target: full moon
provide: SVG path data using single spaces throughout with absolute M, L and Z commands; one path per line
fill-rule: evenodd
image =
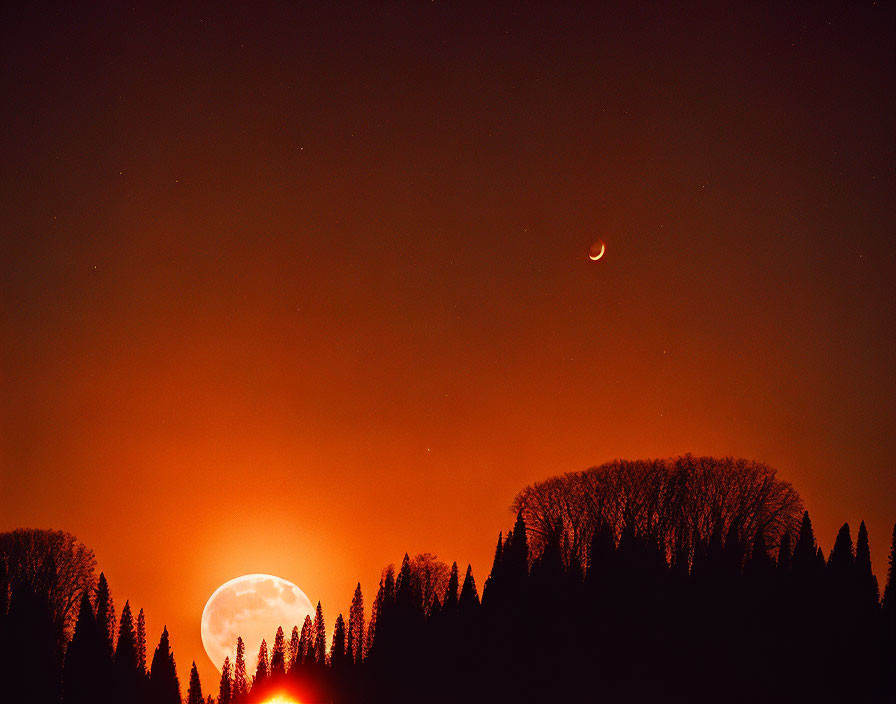
M 604 242 L 599 240 L 591 245 L 589 252 L 589 258 L 594 261 L 601 259 L 604 254 L 605 250 L 605 246 Z
M 307 595 L 295 584 L 279 577 L 266 574 L 249 574 L 230 580 L 215 590 L 204 607 L 201 620 L 201 636 L 204 648 L 212 662 L 220 670 L 226 656 L 234 663 L 237 637 L 242 637 L 245 644 L 245 656 L 247 672 L 253 673 L 257 664 L 257 655 L 262 639 L 266 639 L 270 648 L 278 627 L 283 627 L 287 642 L 293 627 L 302 625 L 306 615 L 314 615 L 314 609 Z

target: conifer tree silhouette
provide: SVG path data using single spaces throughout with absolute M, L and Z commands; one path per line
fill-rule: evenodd
M 363 598 L 360 582 L 358 582 L 355 589 L 349 612 L 349 619 L 347 641 L 347 650 L 353 663 L 360 663 L 363 658 L 363 648 L 365 637 L 365 628 Z
M 275 637 L 274 644 L 271 652 L 270 669 L 271 676 L 276 676 L 285 674 L 286 669 L 285 658 L 286 658 L 284 633 L 282 627 L 278 627 Z
M 856 544 L 854 579 L 856 595 L 862 610 L 876 609 L 879 605 L 880 598 L 878 581 L 873 573 L 871 559 L 869 538 L 865 522 L 861 521 Z
M 333 667 L 337 669 L 344 667 L 347 663 L 346 644 L 346 631 L 343 616 L 340 612 L 335 622 L 333 638 L 330 653 L 330 662 Z
M 169 635 L 166 627 L 164 627 L 159 644 L 156 648 L 150 665 L 149 686 L 153 704 L 181 704 L 180 688 L 173 654 L 170 648 Z
M 443 613 L 450 614 L 456 612 L 458 606 L 459 592 L 460 588 L 458 566 L 455 560 L 452 565 L 442 609 Z
M 188 690 L 185 704 L 205 704 L 198 672 L 195 661 L 193 661 L 190 673 Z
M 527 530 L 522 511 L 519 511 L 513 528 L 508 537 L 508 545 L 505 550 L 504 561 L 506 562 L 509 579 L 518 584 L 522 584 L 528 575 L 529 563 L 529 552 Z
M 114 648 L 114 640 L 116 624 L 116 618 L 113 599 L 105 575 L 101 572 L 96 589 L 95 600 L 95 607 L 96 619 L 104 638 L 109 658 L 111 659 Z
M 248 677 L 245 660 L 245 644 L 241 637 L 237 637 L 237 642 L 234 667 L 233 683 L 232 692 L 234 700 L 242 697 L 248 692 L 249 688 Z
M 482 604 L 487 605 L 493 600 L 500 599 L 499 592 L 501 589 L 503 578 L 503 533 L 499 532 L 492 565 L 491 571 L 483 587 Z
M 231 704 L 232 700 L 233 685 L 232 680 L 232 669 L 229 657 L 227 655 L 223 664 L 219 687 L 219 691 L 217 700 L 217 704 Z
M 298 627 L 294 625 L 292 630 L 288 652 L 289 667 L 290 671 L 297 663 L 300 663 L 300 640 Z
M 852 571 L 854 560 L 853 546 L 848 523 L 846 523 L 840 528 L 828 560 L 827 565 L 830 574 L 838 579 L 846 580 Z
M 896 625 L 896 525 L 894 525 L 893 533 L 891 543 L 888 559 L 888 569 L 886 582 L 883 595 L 882 604 L 888 615 L 888 620 L 891 627 Z
M 92 704 L 103 701 L 105 693 L 97 676 L 105 671 L 105 642 L 103 632 L 97 623 L 89 595 L 85 592 L 82 597 L 72 640 L 66 652 L 63 674 L 63 704 Z
M 804 512 L 792 559 L 793 571 L 800 579 L 808 579 L 816 572 L 816 542 L 808 512 Z
M 145 617 L 142 607 L 138 613 L 136 631 L 136 653 L 138 670 L 145 676 L 147 667 L 147 647 L 145 623 Z
M 879 679 L 881 691 L 887 693 L 892 700 L 896 700 L 896 525 L 894 525 L 888 560 L 887 580 L 885 585 L 882 602 L 882 661 L 881 674 Z
M 312 620 L 310 616 L 306 615 L 301 631 L 299 650 L 300 650 L 300 657 L 302 664 L 308 664 L 313 662 L 313 657 L 314 629 Z
M 268 655 L 268 647 L 265 639 L 263 639 L 260 645 L 257 661 L 256 671 L 253 680 L 253 689 L 259 686 L 269 677 L 270 671 Z
M 313 623 L 313 663 L 320 665 L 326 665 L 326 631 L 322 607 L 320 602 L 318 602 Z
M 126 601 L 121 616 L 115 653 L 113 658 L 114 676 L 114 687 L 118 701 L 137 701 L 141 689 L 142 675 L 138 665 L 136 636 L 130 604 Z
M 477 590 L 471 567 L 468 564 L 458 603 L 459 612 L 469 614 L 473 613 L 480 604 Z

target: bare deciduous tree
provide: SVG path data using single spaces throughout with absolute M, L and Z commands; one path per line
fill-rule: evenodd
M 784 533 L 795 533 L 803 508 L 801 497 L 790 483 L 777 478 L 775 470 L 761 463 L 732 458 L 686 456 L 662 460 L 616 461 L 583 471 L 550 478 L 527 487 L 516 496 L 511 509 L 522 512 L 529 534 L 533 557 L 540 553 L 548 535 L 562 535 L 568 559 L 574 554 L 584 561 L 594 529 L 605 522 L 620 537 L 624 528 L 631 527 L 636 534 L 654 541 L 666 551 L 667 556 L 692 559 L 695 547 L 715 533 L 725 537 L 732 528 L 746 545 L 751 545 L 761 531 L 765 544 L 777 548 Z
M 26 586 L 47 600 L 61 639 L 67 640 L 71 635 L 81 594 L 94 589 L 96 582 L 96 561 L 93 551 L 68 532 L 53 530 L 19 529 L 0 534 L 0 560 L 5 568 L 5 584 L 0 585 L 1 589 L 11 589 L 18 585 Z

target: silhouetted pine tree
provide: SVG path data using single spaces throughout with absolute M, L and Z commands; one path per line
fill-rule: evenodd
M 529 561 L 529 551 L 526 525 L 521 510 L 517 515 L 515 524 L 508 537 L 507 545 L 504 550 L 503 560 L 507 566 L 508 581 L 515 584 L 523 584 L 528 575 Z
M 267 644 L 265 639 L 263 639 L 259 648 L 256 671 L 253 680 L 253 689 L 260 686 L 268 677 L 270 673 Z
M 115 653 L 113 660 L 115 698 L 119 701 L 137 701 L 141 689 L 142 679 L 142 674 L 138 666 L 136 636 L 130 604 L 126 601 L 121 616 Z
M 503 533 L 499 533 L 491 570 L 487 578 L 483 588 L 482 603 L 487 606 L 493 601 L 501 599 L 501 589 L 503 585 L 504 576 L 503 571 Z
M 242 697 L 248 692 L 249 688 L 248 677 L 245 660 L 245 644 L 241 637 L 237 637 L 237 642 L 234 667 L 233 684 L 232 693 L 234 699 Z
M 233 688 L 230 658 L 226 656 L 222 668 L 222 672 L 219 687 L 219 692 L 217 700 L 217 704 L 231 704 Z
M 319 665 L 326 665 L 326 638 L 325 623 L 321 603 L 318 602 L 316 609 L 313 625 L 313 633 L 314 637 L 313 650 L 313 654 L 314 662 Z
M 333 668 L 343 668 L 347 663 L 345 623 L 341 612 L 335 622 L 333 638 L 330 653 L 330 662 Z
M 794 574 L 801 580 L 811 579 L 816 574 L 816 554 L 817 548 L 814 534 L 808 512 L 804 512 L 796 544 L 794 548 L 792 562 Z
M 368 631 L 368 648 L 370 657 L 390 657 L 381 654 L 385 653 L 392 653 L 395 646 L 395 626 L 393 618 L 395 602 L 395 578 L 393 566 L 389 564 L 381 581 L 376 597 L 370 627 Z
M 97 584 L 95 598 L 95 610 L 97 623 L 102 633 L 107 646 L 107 650 L 110 661 L 114 650 L 114 640 L 116 624 L 116 618 L 113 599 L 106 579 L 104 573 L 101 573 Z
M 272 676 L 284 675 L 286 670 L 285 660 L 286 656 L 285 649 L 285 639 L 282 627 L 278 627 L 275 637 L 273 648 L 271 652 L 270 671 Z
M 460 585 L 459 580 L 459 572 L 456 560 L 452 565 L 442 609 L 442 612 L 446 614 L 452 614 L 457 611 Z
M 851 538 L 849 525 L 846 522 L 839 531 L 827 563 L 828 573 L 833 577 L 841 581 L 846 582 L 851 574 L 854 562 L 853 544 Z
M 472 572 L 472 567 L 468 565 L 466 572 L 459 599 L 458 606 L 459 611 L 463 614 L 473 614 L 480 604 L 475 582 Z
M 142 607 L 138 613 L 136 631 L 136 649 L 137 665 L 140 672 L 145 676 L 147 667 L 147 656 L 145 618 Z
M 94 612 L 88 595 L 86 591 L 82 596 L 77 620 L 72 640 L 66 651 L 63 673 L 63 704 L 95 704 L 104 700 L 105 693 L 99 678 L 105 671 L 105 643 L 103 633 L 97 624 Z
M 164 627 L 159 644 L 156 648 L 150 665 L 149 686 L 153 704 L 181 704 L 181 698 L 179 685 L 173 653 L 170 648 L 169 638 L 167 627 Z
M 878 582 L 872 570 L 869 537 L 864 521 L 861 521 L 856 544 L 854 579 L 857 597 L 863 610 L 872 610 L 878 608 L 880 599 Z
M 292 630 L 288 653 L 289 663 L 289 667 L 290 671 L 297 663 L 300 663 L 300 644 L 299 631 L 298 627 L 294 625 Z
M 205 704 L 198 672 L 195 661 L 193 661 L 190 674 L 187 696 L 185 704 Z
M 363 658 L 363 647 L 365 635 L 365 629 L 363 599 L 360 582 L 358 582 L 355 589 L 350 608 L 347 641 L 347 650 L 353 663 L 360 663 Z
M 894 629 L 892 633 L 896 634 L 896 525 L 894 525 L 893 532 L 888 560 L 888 567 L 887 578 L 883 594 L 882 604 L 887 616 L 888 625 Z
M 306 615 L 301 631 L 299 650 L 300 648 L 300 659 L 303 664 L 307 664 L 313 662 L 313 652 L 314 632 L 313 623 L 310 616 Z

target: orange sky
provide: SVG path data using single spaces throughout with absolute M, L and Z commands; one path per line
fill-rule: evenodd
M 896 515 L 894 171 L 893 8 L 702 8 L 683 15 L 662 5 L 558 12 L 546 3 L 488 12 L 458 4 L 330 11 L 263 8 L 254 3 L 226 12 L 211 4 L 163 16 L 146 9 L 15 9 L 3 29 L 2 282 L 1 530 L 24 526 L 69 529 L 95 550 L 118 603 L 145 607 L 153 642 L 168 623 L 182 681 L 195 657 L 207 688 L 218 680 L 200 645 L 199 620 L 205 600 L 220 583 L 242 573 L 269 572 L 296 582 L 333 622 L 360 579 L 369 607 L 381 567 L 420 550 L 472 565 L 481 588 L 514 493 L 530 481 L 612 460 L 685 453 L 744 456 L 776 466 L 803 494 L 826 552 L 841 522 L 867 520 L 879 580 Z M 608 244 L 601 262 L 587 261 L 588 246 L 600 237 Z

